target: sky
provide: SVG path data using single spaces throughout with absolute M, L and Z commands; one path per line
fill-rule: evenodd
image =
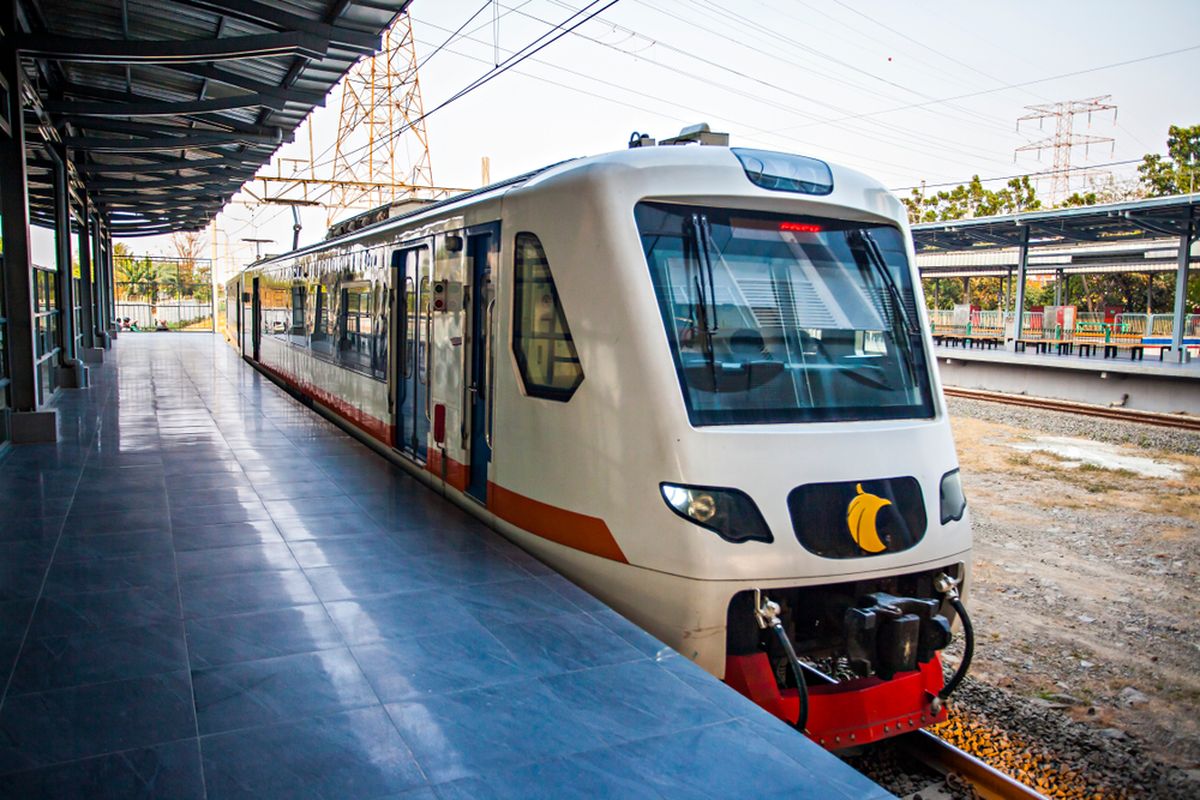
M 470 93 L 440 108 L 436 107 L 531 43 L 551 40 L 553 26 L 603 9 L 611 0 L 414 0 L 411 8 L 434 183 L 446 187 L 476 188 L 481 182 L 481 157 L 488 157 L 493 181 L 560 160 L 624 148 L 633 130 L 664 138 L 697 121 L 730 135 L 732 144 L 806 154 L 862 170 L 903 193 L 924 181 L 930 186 L 1050 170 L 1052 152 L 1014 154 L 1017 148 L 1054 135 L 1054 121 L 1016 123 L 1029 105 L 1105 96 L 1118 110 L 1074 117 L 1074 132 L 1115 140 L 1073 151 L 1075 167 L 1133 161 L 1148 152 L 1163 152 L 1169 124 L 1200 124 L 1200 50 L 1194 0 L 1160 0 L 1131 6 L 1124 2 L 1064 0 L 999 4 L 858 0 L 621 0 Z M 218 232 L 207 248 L 225 272 L 254 258 L 255 246 L 242 239 L 267 238 L 261 252 L 282 252 L 292 245 L 291 209 L 283 206 L 252 206 L 243 192 L 218 217 Z M 335 139 L 340 102 L 336 90 L 310 120 L 317 158 Z M 325 211 L 305 209 L 301 244 L 324 238 Z M 167 236 L 129 241 L 136 252 L 174 252 Z M 276 158 L 308 156 L 308 133 L 302 131 Z M 1135 174 L 1135 163 L 1101 167 L 1121 179 Z M 446 39 L 477 11 L 458 37 Z M 403 145 L 412 153 L 413 136 L 406 134 Z

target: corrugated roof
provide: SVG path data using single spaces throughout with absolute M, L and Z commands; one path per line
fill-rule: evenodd
M 203 227 L 277 149 L 359 58 L 379 50 L 381 35 L 412 0 L 23 0 L 19 15 L 21 30 L 13 39 L 24 57 L 29 84 L 44 111 L 27 113 L 31 214 L 40 223 L 52 220 L 52 163 L 42 129 L 49 120 L 50 136 L 66 145 L 88 197 L 108 216 L 115 235 L 136 236 Z
M 1052 246 L 1073 243 L 1117 242 L 1180 236 L 1189 222 L 1200 218 L 1200 193 L 1127 202 L 944 222 L 925 223 L 911 226 L 917 253 L 972 250 L 1019 246 L 1027 236 L 1030 247 Z

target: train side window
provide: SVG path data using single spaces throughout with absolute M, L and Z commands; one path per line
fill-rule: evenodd
M 313 325 L 310 336 L 311 348 L 316 352 L 331 356 L 333 351 L 332 340 L 333 333 L 329 308 L 329 294 L 324 285 L 317 284 L 311 292 L 313 299 Z
M 296 285 L 292 286 L 291 322 L 289 328 L 289 341 L 294 344 L 307 345 L 305 316 L 306 312 L 306 301 L 307 287 L 303 285 Z
M 527 395 L 564 402 L 571 398 L 583 379 L 582 367 L 561 305 L 544 250 L 537 236 L 531 233 L 518 233 L 515 242 L 513 349 Z
M 372 319 L 372 297 L 369 285 L 363 284 L 343 288 L 341 295 L 340 331 L 338 353 L 339 360 L 348 367 L 366 372 L 372 372 L 372 353 L 374 341 Z
M 388 315 L 390 306 L 388 287 L 381 282 L 375 285 L 374 309 L 375 315 L 372 319 L 373 336 L 372 347 L 372 371 L 375 377 L 383 380 L 387 380 L 389 323 Z

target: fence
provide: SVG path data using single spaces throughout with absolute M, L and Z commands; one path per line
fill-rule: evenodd
M 1074 306 L 1048 306 L 1042 311 L 1023 313 L 1020 339 L 1070 340 L 1119 340 L 1144 339 L 1149 343 L 1168 343 L 1173 336 L 1174 315 L 1166 314 L 1120 313 L 1107 322 L 1104 312 L 1077 312 Z M 1014 313 L 995 310 L 969 311 L 964 307 L 960 309 L 933 309 L 928 312 L 932 332 L 937 336 L 1013 337 Z M 1200 343 L 1200 314 L 1187 314 L 1185 318 L 1183 339 L 1192 344 Z
M 211 301 L 205 302 L 193 300 L 165 303 L 161 304 L 121 302 L 116 302 L 116 317 L 121 320 L 128 318 L 142 329 L 153 329 L 159 321 L 165 322 L 171 329 L 182 329 L 198 326 L 210 326 L 213 312 Z
M 153 330 L 161 321 L 171 330 L 215 331 L 215 314 L 211 261 L 205 259 L 177 258 L 158 256 L 138 256 L 126 254 L 115 256 L 115 304 L 117 317 L 122 320 L 127 317 L 140 328 Z

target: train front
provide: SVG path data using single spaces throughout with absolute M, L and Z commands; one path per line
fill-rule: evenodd
M 861 745 L 938 721 L 957 677 L 944 681 L 940 654 L 963 629 L 961 596 L 969 567 L 970 527 L 946 411 L 932 356 L 903 208 L 878 182 L 814 159 L 746 149 L 690 148 L 691 155 L 663 154 L 667 163 L 697 160 L 686 176 L 664 165 L 657 183 L 646 169 L 633 216 L 654 296 L 646 361 L 662 367 L 645 380 L 657 389 L 653 453 L 639 461 L 656 472 L 655 534 L 628 540 L 630 563 L 646 568 L 643 586 L 629 588 L 617 605 L 735 688 L 831 749 Z

